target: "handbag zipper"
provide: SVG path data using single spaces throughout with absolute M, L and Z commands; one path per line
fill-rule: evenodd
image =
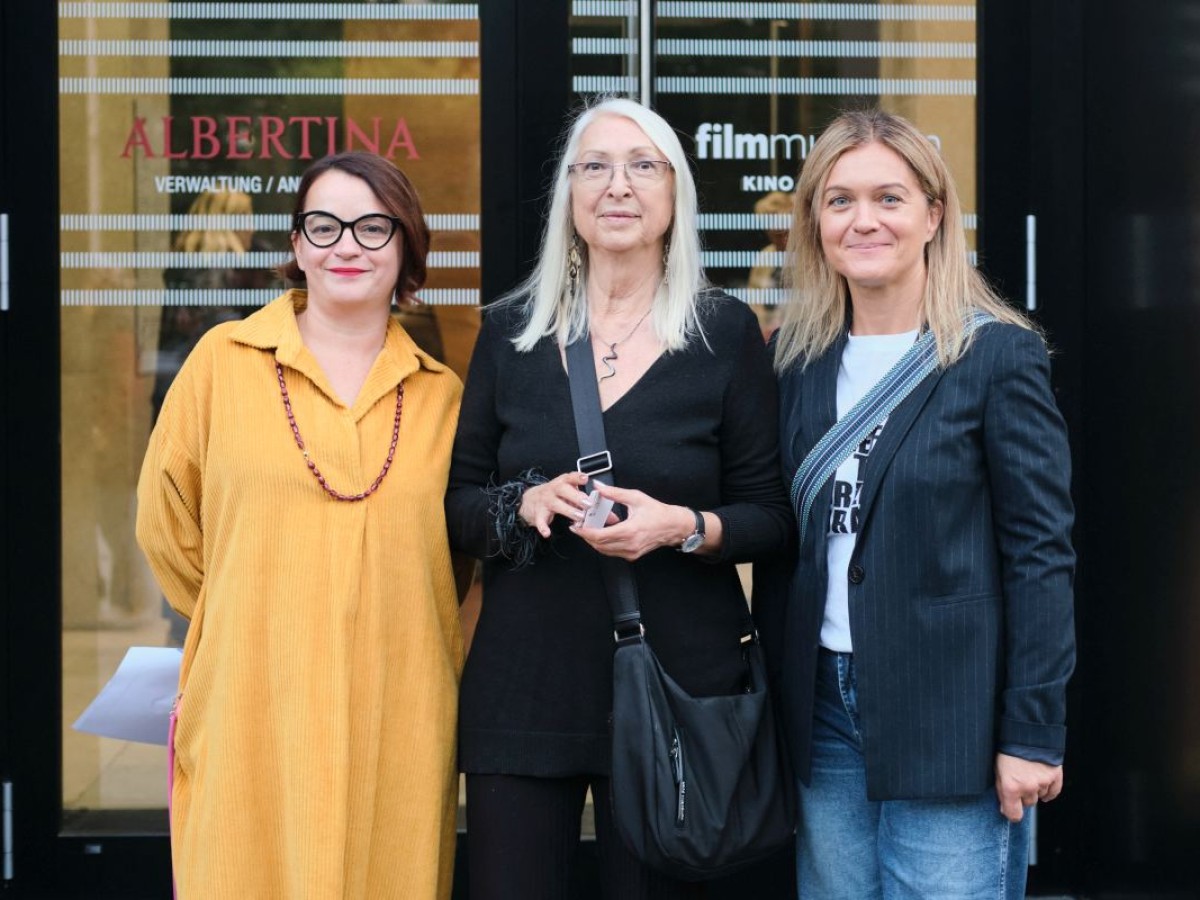
M 670 750 L 670 755 L 672 770 L 677 792 L 676 825 L 683 825 L 685 820 L 686 782 L 684 774 L 684 767 L 682 747 L 677 730 L 675 730 Z

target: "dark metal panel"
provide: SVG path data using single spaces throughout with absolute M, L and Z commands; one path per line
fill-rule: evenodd
M 1200 55 L 1200 19 L 1191 0 L 1131 4 L 1118 0 L 1061 0 L 1013 5 L 993 0 L 983 4 L 981 123 L 983 257 L 987 271 L 1012 295 L 1022 297 L 1024 277 L 1021 217 L 1029 211 L 1038 215 L 1038 317 L 1055 348 L 1054 386 L 1071 431 L 1076 503 L 1078 669 L 1071 689 L 1066 791 L 1061 799 L 1041 811 L 1040 861 L 1032 885 L 1150 897 L 1200 895 L 1200 728 L 1199 605 L 1200 475 L 1191 458 L 1200 433 Z
M 12 725 L 9 697 L 12 683 L 12 671 L 10 647 L 12 628 L 8 613 L 11 604 L 9 562 L 5 549 L 10 543 L 9 516 L 4 512 L 12 507 L 8 493 L 8 474 L 9 470 L 8 441 L 4 438 L 14 429 L 9 410 L 7 386 L 11 384 L 11 365 L 6 362 L 12 357 L 5 303 L 0 302 L 0 784 L 9 779 Z M 0 216 L 11 212 L 9 149 L 13 77 L 10 65 L 13 22 L 13 5 L 0 6 Z M 0 856 L 0 880 L 4 879 L 4 860 Z M 4 799 L 0 789 L 0 805 Z M 0 844 L 0 855 L 5 851 Z
M 1082 0 L 1013 3 L 1002 0 L 982 0 L 980 11 L 980 54 L 979 135 L 981 218 L 979 231 L 981 268 L 1008 299 L 1024 309 L 1027 303 L 1027 216 L 1036 217 L 1036 308 L 1032 317 L 1044 328 L 1053 354 L 1053 386 L 1070 432 L 1077 522 L 1085 521 L 1091 497 L 1086 489 L 1083 376 L 1085 352 L 1083 273 L 1085 222 L 1083 214 L 1084 144 Z M 1087 867 L 1082 834 L 1092 795 L 1085 764 L 1094 750 L 1086 727 L 1092 696 L 1088 686 L 1090 655 L 1081 647 L 1077 670 L 1068 692 L 1068 736 L 1064 792 L 1056 802 L 1039 808 L 1037 862 L 1030 874 L 1030 892 L 1067 891 L 1079 886 Z M 1081 634 L 1090 609 L 1085 585 L 1077 576 L 1077 631 Z M 1081 574 L 1089 562 L 1084 531 L 1077 525 L 1074 536 Z
M 16 812 L 16 878 L 0 894 L 23 897 L 120 897 L 124 900 L 170 896 L 169 854 L 160 812 L 138 822 L 118 814 L 61 816 L 61 515 L 59 358 L 57 9 L 54 4 L 0 4 L 0 211 L 11 214 L 12 311 L 0 314 L 0 721 L 0 778 L 13 780 Z M 549 165 L 570 102 L 568 4 L 543 4 L 525 0 L 490 0 L 480 5 L 482 71 L 484 298 L 493 297 L 525 275 L 537 251 Z M 73 447 L 69 454 L 93 453 L 91 447 Z
M 1080 523 L 1090 558 L 1081 583 L 1089 611 L 1080 635 L 1090 660 L 1084 689 L 1090 696 L 1084 739 L 1090 749 L 1084 770 L 1090 807 L 1085 823 L 1090 886 L 1200 892 L 1200 671 L 1196 663 L 1200 641 L 1200 513 L 1200 475 L 1193 458 L 1200 431 L 1200 23 L 1194 0 L 1157 0 L 1153 3 L 1094 0 L 1084 10 L 1085 187 L 1082 208 L 1087 221 L 1083 265 L 1087 359 L 1084 367 L 1087 518 Z
M 1068 739 L 1064 792 L 1054 803 L 1039 809 L 1039 864 L 1030 875 L 1033 887 L 1077 889 L 1086 874 L 1083 830 L 1093 795 L 1086 774 L 1088 762 L 1098 751 L 1087 736 L 1086 726 L 1094 699 L 1088 688 L 1092 658 L 1082 643 L 1091 611 L 1084 578 L 1090 560 L 1083 527 L 1092 499 L 1084 473 L 1089 446 L 1085 438 L 1083 373 L 1086 356 L 1084 287 L 1082 266 L 1086 237 L 1083 210 L 1084 165 L 1083 46 L 1082 33 L 1083 0 L 1058 0 L 1031 6 L 1029 212 L 1037 216 L 1037 320 L 1045 330 L 1052 352 L 1053 386 L 1071 437 L 1073 484 L 1077 525 L 1073 535 L 1078 561 L 1076 584 L 1076 629 L 1080 647 L 1075 675 L 1068 691 Z
M 978 10 L 977 63 L 977 159 L 979 183 L 979 220 L 978 231 L 979 267 L 1009 300 L 1023 306 L 1025 302 L 1025 217 L 1030 211 L 1028 175 L 1031 157 L 1030 111 L 1031 25 L 1028 3 L 1008 0 L 981 0 Z
M 8 702 L 3 726 L 9 738 L 4 775 L 13 781 L 14 823 L 14 886 L 36 884 L 56 835 L 60 770 L 59 547 L 58 519 L 60 512 L 58 391 L 57 98 L 56 8 L 54 4 L 4 5 L 3 41 L 3 205 L 9 216 L 10 310 L 2 314 L 4 351 L 0 366 L 0 390 L 5 396 L 4 422 L 5 466 L 0 478 L 7 531 L 0 552 L 4 556 Z
M 488 303 L 529 273 L 535 260 L 542 229 L 546 196 L 552 174 L 550 162 L 558 146 L 571 96 L 569 22 L 570 3 L 544 3 L 538 0 L 488 0 L 480 5 L 481 26 L 482 196 L 481 230 L 486 237 L 482 246 L 482 299 Z

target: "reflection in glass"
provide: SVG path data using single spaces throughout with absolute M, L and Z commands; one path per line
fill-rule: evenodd
M 845 107 L 876 104 L 913 120 L 936 140 L 961 187 L 969 238 L 975 230 L 975 54 L 976 3 L 798 4 L 704 2 L 654 3 L 653 104 L 681 133 L 695 163 L 706 251 L 704 261 L 711 280 L 755 305 L 766 332 L 773 328 L 773 308 L 787 293 L 778 276 L 786 236 L 780 223 L 790 208 L 780 197 L 790 196 L 804 159 L 826 124 Z M 637 3 L 575 3 L 572 21 L 574 90 L 582 99 L 602 91 L 636 93 Z M 787 9 L 788 18 L 769 16 L 773 6 Z
M 115 669 L 128 646 L 179 644 L 186 628 L 182 619 L 169 615 L 133 541 L 134 488 L 150 428 L 179 367 L 204 332 L 221 322 L 243 317 L 278 294 L 282 284 L 272 271 L 287 247 L 296 183 L 310 160 L 347 147 L 374 150 L 402 167 L 418 187 L 434 237 L 424 306 L 401 315 L 416 340 L 463 374 L 478 326 L 479 186 L 478 19 L 465 4 L 213 4 L 206 5 L 114 4 L 63 4 L 59 9 L 62 287 L 63 801 L 69 817 L 87 810 L 162 808 L 166 800 L 164 748 L 112 741 L 74 732 L 69 726 Z

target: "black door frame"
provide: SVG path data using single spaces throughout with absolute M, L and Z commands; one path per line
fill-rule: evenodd
M 67 829 L 62 818 L 61 666 L 61 455 L 93 453 L 90 447 L 60 448 L 59 150 L 57 8 L 53 3 L 4 7 L 0 36 L 3 64 L 3 138 L 0 150 L 0 203 L 9 217 L 9 310 L 0 314 L 0 339 L 2 343 L 4 466 L 0 487 L 3 497 L 0 599 L 4 613 L 4 714 L 3 775 L 11 783 L 13 844 L 12 880 L 0 882 L 11 895 L 24 897 L 119 896 L 166 896 L 170 884 L 164 839 L 146 833 L 145 816 L 114 814 L 98 834 Z
M 3 4 L 0 13 L 0 209 L 9 219 L 10 310 L 0 312 L 0 625 L 0 782 L 12 783 L 13 879 L 6 882 L 0 862 L 0 892 L 13 897 L 169 898 L 170 866 L 162 814 L 91 813 L 63 819 L 61 715 L 61 454 L 89 454 L 90 447 L 60 448 L 59 120 L 56 4 Z M 490 236 L 482 251 L 483 299 L 491 300 L 527 272 L 536 254 L 546 182 L 543 167 L 553 154 L 570 99 L 568 5 L 524 0 L 487 0 L 481 4 L 482 227 Z
M 1029 270 L 1027 216 L 1035 217 L 1034 267 L 1036 279 L 1034 320 L 1045 330 L 1051 349 L 1053 388 L 1070 433 L 1076 522 L 1074 542 L 1078 558 L 1076 585 L 1076 630 L 1080 647 L 1076 671 L 1068 690 L 1068 741 L 1063 795 L 1051 805 L 1039 808 L 1037 865 L 1031 870 L 1030 891 L 1057 892 L 1094 887 L 1084 824 L 1094 814 L 1095 783 L 1089 776 L 1092 761 L 1103 756 L 1104 748 L 1088 746 L 1089 656 L 1086 650 L 1088 549 L 1085 542 L 1089 494 L 1083 481 L 1087 450 L 1084 440 L 1085 293 L 1085 218 L 1084 0 L 1052 0 L 1046 3 L 981 2 L 979 33 L 979 90 L 980 268 L 1017 306 L 1026 307 Z
M 57 8 L 51 3 L 0 5 L 0 211 L 9 215 L 10 310 L 0 312 L 0 780 L 13 783 L 14 881 L 0 881 L 0 892 L 23 897 L 169 897 L 169 863 L 164 835 L 128 822 L 124 832 L 102 835 L 64 832 L 61 804 L 61 545 L 59 305 Z M 1041 240 L 1037 256 L 1040 308 L 1037 314 L 1059 352 L 1054 374 L 1060 402 L 1075 434 L 1082 414 L 1082 282 L 1078 269 L 1062 262 L 1083 258 L 1083 0 L 1018 3 L 980 0 L 979 39 L 980 265 L 1017 302 L 1025 301 L 1025 215 L 1037 214 L 1039 233 L 1055 240 Z M 486 303 L 519 281 L 536 258 L 551 160 L 571 98 L 568 4 L 545 4 L 536 0 L 481 1 L 482 230 L 489 236 L 482 249 L 482 298 Z M 1073 777 L 1086 750 L 1076 738 L 1068 749 L 1068 791 L 1041 816 L 1042 841 L 1034 885 L 1081 885 L 1087 854 L 1081 837 L 1088 787 Z M 1081 717 L 1086 658 L 1072 687 L 1072 720 Z M 1077 473 L 1082 470 L 1082 445 L 1073 446 Z

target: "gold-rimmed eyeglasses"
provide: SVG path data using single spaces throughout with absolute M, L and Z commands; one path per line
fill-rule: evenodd
M 635 159 L 622 164 L 599 160 L 589 160 L 572 164 L 567 167 L 570 174 L 582 182 L 607 184 L 613 179 L 615 170 L 619 168 L 624 169 L 627 180 L 636 183 L 652 183 L 661 181 L 672 166 L 669 161 L 652 159 Z

